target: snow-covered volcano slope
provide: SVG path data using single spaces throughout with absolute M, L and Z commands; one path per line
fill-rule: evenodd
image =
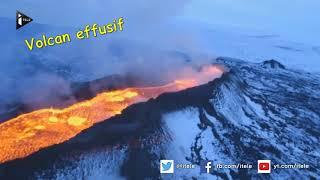
M 175 93 L 166 93 L 147 102 L 133 105 L 124 110 L 122 114 L 100 123 L 86 130 L 67 142 L 44 149 L 25 158 L 5 163 L 0 165 L 0 179 L 121 179 L 232 179 L 250 178 L 259 179 L 286 179 L 291 178 L 306 179 L 310 178 L 319 179 L 320 139 L 320 82 L 318 76 L 309 73 L 285 69 L 275 61 L 269 61 L 257 64 L 226 58 L 218 58 L 217 62 L 226 65 L 230 70 L 221 77 L 207 84 Z M 199 162 L 204 159 L 213 160 L 215 164 L 234 164 L 241 163 L 253 165 L 252 169 L 214 169 L 213 174 L 200 174 Z M 272 169 L 270 174 L 257 174 L 257 163 L 258 159 L 270 159 L 272 164 L 306 164 L 311 167 L 307 169 Z M 186 163 L 195 164 L 195 169 L 175 169 L 175 174 L 159 174 L 159 159 L 174 159 L 176 164 Z
M 297 178 L 302 179 L 320 176 L 319 165 L 320 156 L 319 152 L 320 146 L 319 140 L 320 132 L 320 111 L 319 104 L 320 96 L 318 92 L 320 88 L 319 78 L 307 73 L 287 70 L 280 64 L 275 61 L 268 61 L 258 64 L 229 61 L 220 57 L 219 60 L 229 64 L 231 71 L 227 78 L 213 91 L 213 97 L 208 100 L 209 105 L 171 113 L 164 116 L 170 133 L 174 137 L 169 149 L 169 157 L 173 159 L 178 156 L 183 163 L 191 162 L 197 164 L 203 159 L 213 160 L 215 164 L 235 164 L 240 163 L 253 164 L 253 170 L 221 169 L 215 169 L 213 176 L 227 179 L 250 178 L 262 178 L 283 179 Z M 261 159 L 270 159 L 273 165 L 278 164 L 288 164 L 303 163 L 311 165 L 310 169 L 275 169 L 268 177 L 257 173 L 257 161 Z M 197 169 L 192 176 L 199 177 Z M 180 172 L 182 177 L 187 172 Z M 192 144 L 187 140 L 193 138 Z M 186 177 L 192 175 L 187 173 Z

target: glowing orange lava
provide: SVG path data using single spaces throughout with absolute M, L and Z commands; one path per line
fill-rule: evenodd
M 132 104 L 150 99 L 156 97 L 165 92 L 171 92 L 178 91 L 205 83 L 220 76 L 223 72 L 219 67 L 213 66 L 205 66 L 199 73 L 191 74 L 173 82 L 162 86 L 139 88 L 130 88 L 105 92 L 98 94 L 92 99 L 74 104 L 64 109 L 41 109 L 25 114 L 24 114 L 0 124 L 0 163 L 15 159 L 24 157 L 33 153 L 42 148 L 61 143 L 73 137 L 85 129 L 88 128 L 97 122 L 105 120 L 117 114 L 120 114 L 122 110 Z

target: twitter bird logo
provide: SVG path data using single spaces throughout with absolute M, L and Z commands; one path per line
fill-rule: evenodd
M 161 160 L 160 163 L 160 173 L 173 173 L 174 171 L 174 161 L 172 160 Z
M 165 163 L 167 164 L 163 163 L 162 164 L 163 171 L 168 171 L 170 168 L 172 164 L 171 162 L 170 162 Z

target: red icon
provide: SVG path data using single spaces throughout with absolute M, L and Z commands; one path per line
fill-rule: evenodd
M 260 163 L 259 166 L 259 170 L 269 170 L 270 166 L 269 167 L 269 163 Z
M 270 173 L 271 171 L 271 161 L 269 160 L 258 160 L 258 173 Z

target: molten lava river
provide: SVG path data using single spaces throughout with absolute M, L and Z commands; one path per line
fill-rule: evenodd
M 120 114 L 123 109 L 135 103 L 144 101 L 156 97 L 165 92 L 171 92 L 178 91 L 206 83 L 222 75 L 223 71 L 220 67 L 214 66 L 205 66 L 201 71 L 188 77 L 176 80 L 171 83 L 161 86 L 137 88 L 129 88 L 105 92 L 98 94 L 92 99 L 77 103 L 63 109 L 55 109 L 51 108 L 38 110 L 24 114 L 0 124 L 0 163 L 27 156 L 41 149 L 42 148 L 61 143 L 75 136 L 83 130 L 90 127 L 97 122 L 105 120 L 117 114 Z

